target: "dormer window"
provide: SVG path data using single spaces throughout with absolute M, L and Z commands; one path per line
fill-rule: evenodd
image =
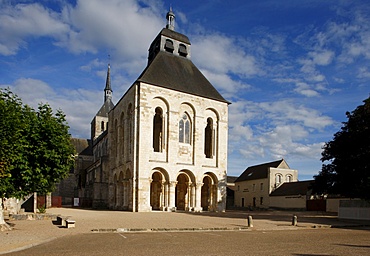
M 166 47 L 164 47 L 167 52 L 169 52 L 173 53 L 174 49 L 173 42 L 171 40 L 167 39 L 166 38 L 165 46 Z
M 178 52 L 180 56 L 185 57 L 186 57 L 188 53 L 185 45 L 184 44 L 180 44 L 179 47 L 179 48 Z

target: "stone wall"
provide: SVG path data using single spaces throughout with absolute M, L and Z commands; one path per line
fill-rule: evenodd
M 365 201 L 363 200 L 355 199 L 353 200 L 340 200 L 339 206 L 338 217 L 339 218 L 345 219 L 366 220 L 370 220 L 370 202 Z

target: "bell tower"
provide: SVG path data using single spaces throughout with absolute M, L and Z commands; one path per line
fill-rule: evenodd
M 149 49 L 148 62 L 148 66 L 152 62 L 159 52 L 166 52 L 175 56 L 183 58 L 190 59 L 191 55 L 190 46 L 191 44 L 187 36 L 184 35 L 175 31 L 175 15 L 171 7 L 166 16 L 167 24 L 153 41 Z
M 110 64 L 108 64 L 106 83 L 104 91 L 104 102 L 102 106 L 93 119 L 91 123 L 91 138 L 93 142 L 96 139 L 103 133 L 107 130 L 108 126 L 108 113 L 113 109 L 114 105 L 112 101 L 112 94 L 110 74 Z

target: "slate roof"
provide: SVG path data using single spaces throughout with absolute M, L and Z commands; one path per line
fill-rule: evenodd
M 158 36 L 163 35 L 170 38 L 175 39 L 175 40 L 183 42 L 190 45 L 190 41 L 188 37 L 184 35 L 173 30 L 167 29 L 168 28 L 163 28 L 159 34 Z
M 228 103 L 206 78 L 192 62 L 192 61 L 186 58 L 177 56 L 167 52 L 160 51 L 153 60 L 142 73 L 137 80 L 139 82 L 144 82 L 149 84 L 190 94 Z
M 101 108 L 100 109 L 97 113 L 96 116 L 108 117 L 108 113 L 114 108 L 114 106 L 113 102 L 109 99 L 110 100 L 105 101 Z
M 71 142 L 75 149 L 77 154 L 84 155 L 92 155 L 91 141 L 87 139 L 75 138 L 71 138 Z
M 253 166 L 248 167 L 235 181 L 235 182 L 239 182 L 248 180 L 252 180 L 268 178 L 268 172 L 269 168 L 276 168 L 285 160 L 283 159 L 280 160 L 271 162 Z
M 306 181 L 290 182 L 285 182 L 270 194 L 270 196 L 283 196 L 302 195 L 306 195 L 307 193 L 311 188 L 313 186 L 314 180 L 310 180 Z
M 234 176 L 227 176 L 227 183 L 234 183 L 235 181 L 238 177 Z

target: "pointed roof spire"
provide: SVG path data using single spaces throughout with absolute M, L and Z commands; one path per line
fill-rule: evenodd
M 169 11 L 166 16 L 167 22 L 166 28 L 172 30 L 176 29 L 175 28 L 175 15 L 172 10 L 172 9 L 171 5 Z
M 104 91 L 105 93 L 104 98 L 104 102 L 108 100 L 112 100 L 112 91 L 111 87 L 110 72 L 110 64 L 108 64 L 107 76 L 106 81 L 106 85 Z

